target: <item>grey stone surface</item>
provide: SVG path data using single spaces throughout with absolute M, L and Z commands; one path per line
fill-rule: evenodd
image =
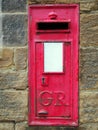
M 6 71 L 4 72 L 0 72 L 0 89 L 4 90 L 7 89 L 16 89 L 20 90 L 28 88 L 27 87 L 27 73 L 22 71 L 14 72 L 16 71 Z
M 0 14 L 2 11 L 2 0 L 0 0 Z
M 88 1 L 90 0 L 84 0 L 86 1 L 82 0 L 84 1 L 81 0 L 80 9 L 82 11 L 86 11 L 87 12 L 93 10 L 98 10 L 98 1 L 94 0 Z
M 10 122 L 1 122 L 0 125 L 0 130 L 14 130 L 14 123 Z
M 80 107 L 83 108 L 89 108 L 87 109 L 92 108 L 93 111 L 95 109 L 98 108 L 98 92 L 97 91 L 93 91 L 91 92 L 85 91 L 84 93 L 84 91 L 80 93 Z
M 96 89 L 97 91 L 98 87 L 98 48 L 88 48 L 84 49 L 81 49 L 80 52 L 81 53 L 80 58 L 80 89 L 84 89 L 84 90 L 88 89 L 89 90 Z
M 2 0 L 2 11 L 5 12 L 23 12 L 21 11 L 25 12 L 26 10 L 26 6 L 27 0 Z
M 9 90 L 11 91 L 0 91 L 0 121 L 5 121 L 3 120 L 8 121 L 17 121 L 15 122 L 19 121 L 22 121 L 27 120 L 27 92 L 25 91 L 15 91 Z
M 28 125 L 28 123 L 26 122 L 18 122 L 20 123 L 16 123 L 15 128 L 15 130 L 26 130 L 26 128 Z
M 98 108 L 93 108 L 95 109 L 91 108 L 82 108 L 84 109 L 80 108 L 80 115 L 81 119 L 80 117 L 80 123 L 91 123 L 89 122 L 93 123 L 91 122 L 97 123 L 98 121 Z
M 30 126 L 32 127 L 27 127 L 26 130 L 44 130 L 42 129 L 49 130 L 79 130 L 75 127 L 66 127 L 54 126 L 55 127 L 49 126 L 36 126 L 34 127 Z
M 16 70 L 22 70 L 26 69 L 27 65 L 27 48 L 23 47 L 24 48 L 20 47 L 22 48 L 16 48 L 14 54 L 14 61 Z
M 3 38 L 3 45 L 10 46 L 18 46 L 25 45 L 27 42 L 27 16 L 25 15 L 19 14 L 21 15 L 15 14 L 11 15 L 4 15 L 3 18 L 3 29 L 2 27 L 4 37 Z
M 2 13 L 0 11 L 0 49 L 1 47 L 0 51 L 1 53 L 1 50 L 3 46 L 3 39 L 2 26 Z M 0 55 L 0 57 L 2 57 L 1 54 Z
M 84 47 L 82 46 L 87 47 L 89 46 L 98 47 L 98 12 L 95 12 L 93 13 L 88 14 L 84 13 L 86 14 L 81 14 L 80 17 L 80 36 L 81 46 Z
M 79 130 L 98 130 L 98 123 L 83 123 L 85 124 L 81 124 Z
M 79 3 L 80 0 L 28 0 L 29 2 L 27 3 L 32 4 L 56 4 L 54 3 L 58 4 L 57 3 L 63 4 L 61 3 Z

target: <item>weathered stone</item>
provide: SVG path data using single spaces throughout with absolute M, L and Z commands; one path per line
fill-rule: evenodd
M 15 130 L 26 130 L 26 128 L 28 125 L 28 123 L 26 122 L 22 122 L 20 123 L 16 123 L 15 128 Z
M 4 58 L 3 57 L 2 52 L 3 54 L 3 50 L 0 46 L 0 59 Z
M 2 11 L 5 12 L 21 12 L 24 11 L 22 12 L 26 11 L 26 6 L 27 0 L 2 0 Z
M 79 126 L 79 130 L 98 130 L 98 123 L 85 123 L 87 124 L 83 124 Z
M 1 120 L 12 121 L 21 121 L 26 120 L 27 116 L 27 92 L 25 91 L 0 91 L 0 120 L 3 121 Z
M 0 124 L 0 130 L 14 130 L 14 124 L 10 122 L 8 123 L 3 122 L 1 123 Z
M 98 0 L 96 0 L 80 0 L 80 2 L 94 2 Z
M 28 0 L 28 4 L 42 4 L 53 3 L 56 1 L 54 0 Z
M 83 11 L 97 10 L 98 8 L 98 1 L 94 0 L 81 0 L 80 5 L 80 10 Z
M 81 53 L 80 58 L 80 89 L 90 89 L 88 90 L 93 89 L 98 89 L 98 49 L 96 48 L 88 48 L 84 49 L 81 49 L 80 52 Z
M 96 48 L 87 48 L 85 49 L 81 49 L 80 61 L 81 67 L 82 72 L 86 74 L 98 74 L 97 72 L 98 62 L 97 63 L 98 59 L 98 49 Z
M 14 57 L 15 66 L 17 70 L 21 70 L 26 69 L 27 65 L 27 48 L 17 48 L 16 50 L 15 48 Z
M 93 46 L 98 47 L 98 13 L 94 13 L 90 14 L 81 14 L 80 19 L 80 32 L 81 30 L 80 36 L 81 46 L 86 46 L 84 47 Z
M 64 4 L 69 3 L 79 3 L 81 1 L 79 0 L 56 0 L 56 3 L 66 3 Z
M 25 45 L 27 42 L 27 16 L 22 14 L 16 14 L 12 15 L 4 15 L 3 18 L 3 28 L 2 26 L 3 30 L 3 36 L 4 34 L 3 41 L 3 45 L 8 46 L 18 46 Z
M 6 71 L 8 72 L 4 71 L 6 72 L 0 72 L 0 89 L 13 89 L 11 88 L 20 89 L 25 89 L 27 86 L 27 73 L 22 71 L 17 72 L 13 71 Z
M 11 66 L 13 63 L 13 49 L 9 48 L 3 48 L 2 51 L 2 58 L 0 58 L 0 68 L 7 67 Z
M 98 121 L 98 108 L 80 108 L 80 123 L 87 123 L 85 122 L 89 123 L 87 122 L 91 123 L 94 122 L 92 123 L 97 123 Z
M 98 121 L 98 103 L 97 98 L 98 100 L 98 92 L 92 92 L 94 91 L 90 92 L 83 92 L 85 91 L 81 92 L 80 97 L 80 123 L 87 123 L 85 122 L 91 123 L 89 122 L 93 123 L 91 122 L 95 123 L 93 122 L 97 123 Z
M 70 127 L 70 128 L 67 128 L 67 127 L 41 127 L 41 126 L 36 126 L 36 127 L 33 126 L 33 127 L 31 126 L 31 127 L 26 127 L 29 126 L 27 125 L 27 122 L 16 123 L 16 125 L 15 125 L 15 130 L 43 130 L 43 129 L 48 130 L 49 129 L 49 130 L 51 129 L 51 130 L 98 130 L 98 123 L 86 123 L 86 124 L 80 124 L 79 127 L 77 127 L 77 128 L 75 127 L 75 128 L 72 128 Z M 6 130 L 6 129 L 3 129 Z M 0 128 L 1 128 L 1 127 Z M 1 130 L 1 129 L 0 129 Z
M 98 108 L 98 92 L 84 92 L 84 91 L 80 93 L 80 107 L 83 108 L 94 108 L 92 109 L 97 108 Z
M 75 127 L 63 127 L 57 126 L 58 127 L 54 126 L 56 127 L 47 126 L 49 127 L 45 126 L 36 126 L 34 127 L 30 126 L 32 127 L 27 127 L 26 130 L 79 130 Z
M 2 58 L 2 54 L 3 42 L 3 38 L 2 25 L 2 19 L 1 6 L 0 9 L 0 58 Z M 1 5 L 1 0 L 0 2 L 0 7 Z
M 79 0 L 28 0 L 29 2 L 27 3 L 32 4 L 48 4 L 61 3 L 79 3 Z

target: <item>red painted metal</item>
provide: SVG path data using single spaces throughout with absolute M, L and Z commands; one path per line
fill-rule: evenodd
M 29 125 L 47 125 L 56 126 L 54 125 L 61 126 L 59 125 L 66 126 L 77 126 L 78 124 L 78 58 L 79 26 L 79 6 L 76 4 L 67 4 L 65 5 L 39 5 L 29 6 L 29 25 L 28 23 L 29 31 L 29 64 L 29 72 L 28 76 L 29 78 Z M 53 73 L 45 73 L 44 70 L 44 42 L 62 42 L 63 44 L 63 72 Z M 53 27 L 47 27 L 48 24 L 52 26 Z M 65 26 L 63 30 L 61 25 Z

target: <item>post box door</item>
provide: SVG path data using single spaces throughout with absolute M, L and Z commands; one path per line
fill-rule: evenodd
M 36 77 L 36 86 L 37 84 L 36 91 L 36 111 L 36 115 L 40 117 L 56 117 L 67 118 L 71 118 L 71 46 L 70 42 L 69 44 L 62 42 L 46 42 L 42 43 L 36 43 L 36 72 L 37 70 Z

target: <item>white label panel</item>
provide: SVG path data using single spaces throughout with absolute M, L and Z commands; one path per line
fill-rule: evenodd
M 44 72 L 63 72 L 63 43 L 59 42 L 55 43 L 57 42 L 52 43 L 54 42 L 45 42 L 44 45 Z

